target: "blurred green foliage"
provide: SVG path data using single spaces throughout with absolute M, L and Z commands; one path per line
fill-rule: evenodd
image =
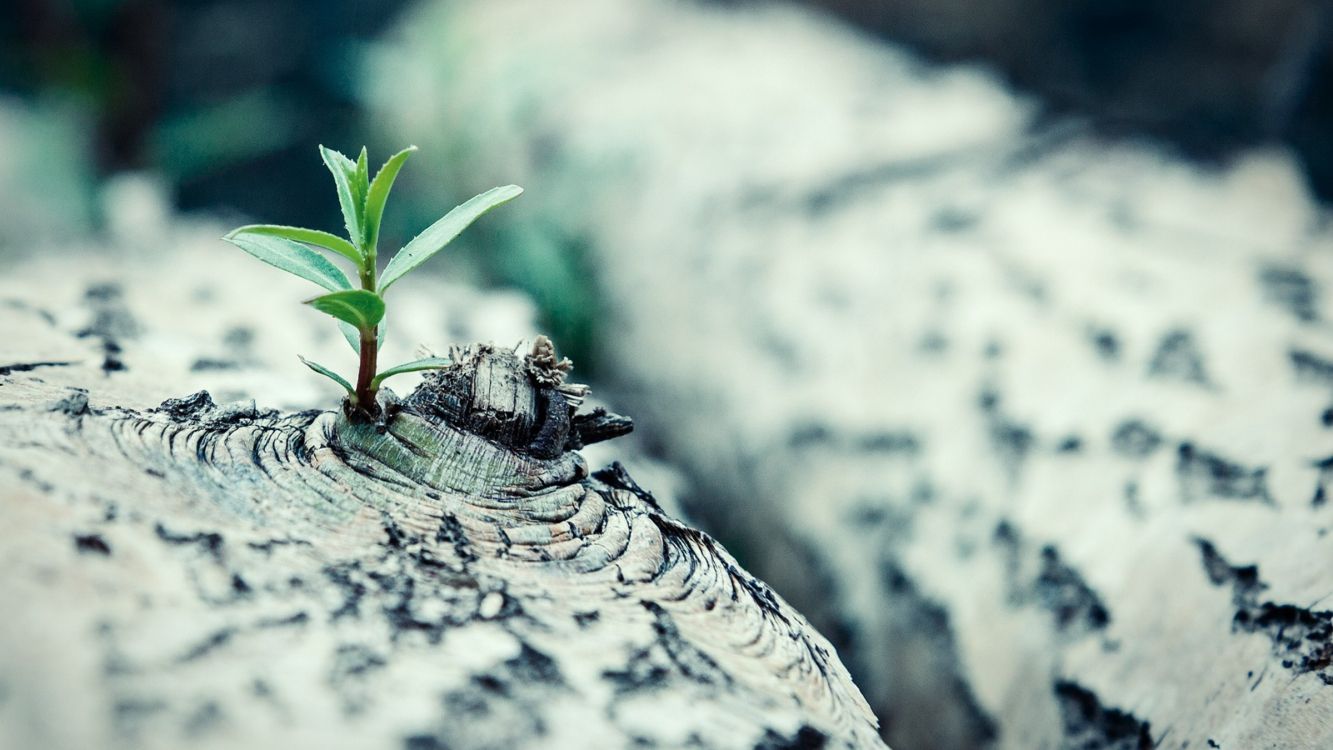
M 336 224 L 339 209 L 322 192 L 307 189 L 319 179 L 324 167 L 311 156 L 313 143 L 347 144 L 366 141 L 354 84 L 359 49 L 395 19 L 405 0 L 8 0 L 0 11 L 0 89 L 40 107 L 53 100 L 79 112 L 88 126 L 84 136 L 68 139 L 69 151 L 86 151 L 99 175 L 146 168 L 167 178 L 180 208 L 232 209 L 252 215 L 279 213 L 295 221 L 318 226 Z

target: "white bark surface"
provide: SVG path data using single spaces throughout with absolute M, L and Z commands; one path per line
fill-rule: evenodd
M 671 518 L 624 473 L 597 472 L 545 428 L 568 417 L 534 378 L 553 379 L 543 365 L 482 347 L 467 355 L 466 423 L 452 421 L 411 399 L 383 432 L 310 407 L 336 398 L 294 361 L 297 351 L 340 368 L 352 359 L 334 326 L 296 303 L 306 289 L 217 242 L 221 227 L 161 225 L 80 256 L 53 252 L 13 266 L 0 285 L 0 324 L 6 332 L 0 401 L 0 748 L 285 748 L 880 747 L 873 717 L 827 641 L 708 537 Z M 530 309 L 521 298 L 417 281 L 393 292 L 387 362 L 407 358 L 413 341 L 437 346 L 478 337 L 513 341 L 530 331 Z M 167 251 L 134 250 L 150 240 Z
M 972 68 L 936 69 L 821 20 L 777 6 L 574 0 L 552 15 L 534 0 L 435 4 L 409 21 L 380 57 L 385 120 L 430 155 L 446 133 L 479 185 L 517 179 L 533 198 L 511 220 L 559 229 L 585 246 L 607 309 L 608 368 L 696 489 L 689 510 L 832 635 L 898 748 L 1325 748 L 1333 745 L 1333 506 L 1326 500 L 1333 463 L 1333 330 L 1329 322 L 1333 235 L 1283 154 L 1250 153 L 1214 170 L 1187 165 L 1146 146 L 1106 143 L 1068 126 L 1037 127 L 1033 108 Z

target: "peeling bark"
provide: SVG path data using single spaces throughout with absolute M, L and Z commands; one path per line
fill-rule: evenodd
M 430 375 L 405 400 L 387 399 L 382 423 L 352 422 L 337 412 L 278 410 L 185 390 L 200 379 L 265 382 L 271 331 L 305 325 L 291 294 L 261 266 L 181 254 L 169 283 L 129 257 L 21 266 L 0 287 L 0 319 L 13 360 L 0 367 L 0 567 L 0 746 L 42 748 L 319 747 L 484 748 L 623 747 L 880 747 L 872 714 L 825 638 L 709 537 L 670 517 L 618 464 L 593 476 L 574 446 L 625 433 L 630 422 L 603 410 L 577 415 L 587 389 L 564 380 L 569 367 L 543 339 L 529 355 L 487 345 L 453 350 L 454 366 Z M 172 306 L 173 288 L 209 287 L 205 299 L 255 294 L 249 310 Z M 234 360 L 213 354 L 223 316 L 256 332 Z M 72 291 L 97 280 L 79 315 L 64 315 Z M 301 401 L 301 389 L 289 384 L 257 397 Z M 393 324 L 408 337 L 422 331 L 402 314 Z M 398 310 L 424 304 L 395 289 Z M 243 361 L 234 368 L 196 367 L 199 361 Z M 269 309 L 270 292 L 287 305 Z

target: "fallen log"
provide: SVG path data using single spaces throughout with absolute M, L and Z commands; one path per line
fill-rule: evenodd
M 637 412 L 654 414 L 654 440 L 694 480 L 688 510 L 832 636 L 896 746 L 908 748 L 1323 748 L 1333 746 L 1333 545 L 1328 484 L 1333 475 L 1333 335 L 1328 316 L 1333 277 L 1327 219 L 1282 153 L 1250 152 L 1208 169 L 1183 162 L 1147 144 L 1110 142 L 1066 123 L 1042 124 L 1037 108 L 971 67 L 934 67 L 819 18 L 777 4 L 578 1 L 551 15 L 529 0 L 430 4 L 406 21 L 378 58 L 382 114 L 397 136 L 440 152 L 439 133 L 476 160 L 461 169 L 481 186 L 503 174 L 528 186 L 534 199 L 509 220 L 563 233 L 591 267 L 609 341 L 602 364 Z
M 577 447 L 626 432 L 628 421 L 602 411 L 576 414 L 587 389 L 565 381 L 569 364 L 541 337 L 530 351 L 479 345 L 450 351 L 454 361 L 400 401 L 389 396 L 380 423 L 355 422 L 335 409 L 277 410 L 256 404 L 314 402 L 295 351 L 335 357 L 337 336 L 316 341 L 288 282 L 225 250 L 207 228 L 161 237 L 181 249 L 160 256 L 108 251 L 82 256 L 53 253 L 13 266 L 0 285 L 0 321 L 7 338 L 0 374 L 0 695 L 0 746 L 17 748 L 340 747 L 465 748 L 654 747 L 881 747 L 871 713 L 825 638 L 710 538 L 666 514 L 619 464 L 592 473 Z M 523 304 L 428 282 L 416 293 L 395 289 L 398 315 L 391 338 L 479 332 L 505 315 L 527 326 Z M 220 404 L 198 382 L 245 399 Z

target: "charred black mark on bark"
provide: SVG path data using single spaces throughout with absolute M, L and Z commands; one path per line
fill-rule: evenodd
M 522 642 L 518 655 L 504 662 L 507 673 L 514 679 L 526 685 L 534 684 L 561 685 L 566 683 L 555 661 L 548 655 L 534 648 L 526 642 Z
M 1324 506 L 1328 500 L 1328 486 L 1333 480 L 1333 456 L 1325 458 L 1312 463 L 1319 471 L 1316 483 L 1316 488 L 1311 501 L 1311 506 L 1315 508 Z
M 1298 380 L 1309 382 L 1312 381 L 1322 385 L 1333 386 L 1333 361 L 1308 351 L 1294 349 L 1289 351 L 1289 360 Z
M 357 580 L 361 575 L 360 564 L 356 561 L 326 566 L 322 571 L 325 576 L 343 595 L 343 602 L 339 607 L 330 613 L 330 621 L 335 622 L 344 617 L 360 617 L 360 604 L 363 598 L 369 592 L 367 587 L 362 581 Z
M 448 750 L 448 746 L 442 743 L 439 739 L 432 735 L 423 735 L 414 735 L 404 738 L 403 743 L 404 750 Z
M 266 618 L 260 620 L 255 623 L 255 627 L 262 629 L 266 629 L 292 627 L 305 625 L 309 623 L 310 617 L 308 613 L 304 611 L 299 611 L 286 617 Z
M 75 535 L 74 540 L 75 546 L 78 552 L 85 554 L 96 554 L 104 556 L 108 556 L 112 553 L 109 545 L 102 536 L 95 534 L 89 534 L 87 535 Z
M 995 452 L 1007 470 L 1011 479 L 1017 479 L 1025 460 L 1030 454 L 1036 443 L 1036 436 L 1030 427 L 1014 419 L 1003 412 L 999 393 L 991 388 L 984 388 L 977 399 L 986 421 L 988 434 Z
M 1178 380 L 1202 386 L 1209 386 L 1212 382 L 1205 369 L 1203 357 L 1195 341 L 1192 333 L 1183 329 L 1174 329 L 1164 335 L 1150 361 L 1147 374 L 1151 377 Z
M 83 416 L 90 413 L 88 393 L 85 389 L 73 388 L 68 396 L 55 402 L 49 409 L 53 412 L 59 412 L 71 417 Z
M 1207 496 L 1230 500 L 1251 501 L 1270 505 L 1274 504 L 1267 487 L 1267 467 L 1249 468 L 1210 451 L 1198 448 L 1193 443 L 1183 442 L 1178 446 L 1176 472 L 1180 485 L 1182 498 L 1187 501 Z
M 155 533 L 158 538 L 165 543 L 173 545 L 197 545 L 216 560 L 220 561 L 224 542 L 223 537 L 215 532 L 197 532 L 193 534 L 181 534 L 170 531 L 161 523 L 156 523 L 155 528 Z
M 1054 683 L 1053 689 L 1061 714 L 1064 735 L 1061 750 L 1151 750 L 1153 746 L 1150 724 L 1120 709 L 1104 706 L 1093 692 L 1072 681 L 1059 680 Z
M 452 513 L 444 512 L 441 517 L 439 526 L 436 531 L 435 542 L 440 543 L 446 543 L 452 546 L 457 557 L 465 564 L 475 561 L 478 557 L 472 548 L 462 525 Z
M 224 719 L 222 708 L 215 700 L 205 700 L 192 710 L 184 724 L 185 734 L 190 737 L 196 737 L 218 728 L 223 723 Z
M 241 368 L 242 364 L 234 360 L 217 358 L 202 357 L 196 359 L 190 367 L 191 372 L 204 372 L 236 370 Z
M 106 374 L 127 369 L 119 357 L 123 350 L 117 339 L 138 337 L 140 326 L 124 303 L 121 287 L 113 282 L 90 286 L 85 292 L 84 301 L 93 313 L 93 320 L 90 325 L 75 334 L 80 338 L 93 338 L 101 342 L 104 358 L 101 368 Z
M 794 450 L 807 450 L 817 448 L 878 454 L 912 456 L 919 454 L 922 449 L 922 439 L 911 431 L 890 429 L 858 431 L 836 430 L 822 422 L 804 422 L 794 427 L 787 437 L 787 447 Z
M 1230 585 L 1236 611 L 1232 624 L 1233 632 L 1259 633 L 1267 636 L 1272 643 L 1273 652 L 1283 667 L 1299 674 L 1314 673 L 1327 685 L 1333 686 L 1333 611 L 1318 611 L 1294 605 L 1259 600 L 1267 586 L 1260 579 L 1257 565 L 1233 566 L 1221 555 L 1213 544 L 1201 538 L 1195 540 L 1200 549 L 1204 569 L 1211 583 L 1219 586 Z
M 520 639 L 520 653 L 486 673 L 472 676 L 465 687 L 445 692 L 441 698 L 444 716 L 436 732 L 415 734 L 408 738 L 409 747 L 449 747 L 453 743 L 468 747 L 511 747 L 531 744 L 533 740 L 549 733 L 538 705 L 549 698 L 551 689 L 564 689 L 566 683 L 553 658 Z
M 641 605 L 653 616 L 653 630 L 657 637 L 657 642 L 676 670 L 686 678 L 703 684 L 714 685 L 723 685 L 730 684 L 732 680 L 731 676 L 721 669 L 713 659 L 692 645 L 680 633 L 672 617 L 656 602 L 642 601 Z
M 1082 438 L 1076 435 L 1069 435 L 1062 439 L 1057 445 L 1055 449 L 1057 453 L 1068 454 L 1077 453 L 1081 451 L 1083 447 L 1083 443 Z
M 929 355 L 937 355 L 942 354 L 948 350 L 949 344 L 948 338 L 939 329 L 931 329 L 922 334 L 917 344 L 917 349 L 924 354 Z
M 277 548 L 288 546 L 296 546 L 311 547 L 312 545 L 310 541 L 299 539 L 286 538 L 282 539 L 273 539 L 262 542 L 247 542 L 246 546 L 257 551 L 262 552 L 267 555 L 271 555 Z
M 1319 318 L 1318 304 L 1319 290 L 1315 281 L 1300 269 L 1293 266 L 1275 266 L 1266 267 L 1260 270 L 1258 278 L 1265 300 L 1285 310 L 1302 322 L 1313 322 Z
M 980 217 L 976 212 L 955 207 L 946 207 L 936 212 L 931 219 L 932 226 L 943 233 L 959 233 L 974 228 L 980 221 Z
M 612 488 L 628 491 L 656 512 L 660 514 L 664 512 L 652 493 L 644 489 L 631 477 L 626 469 L 619 461 L 615 461 L 609 466 L 593 473 L 592 478 Z M 609 497 L 614 501 L 614 494 Z
M 117 700 L 112 706 L 113 721 L 118 731 L 124 734 L 132 735 L 138 733 L 150 718 L 167 710 L 169 705 L 161 699 L 145 698 L 128 698 Z
M 1110 621 L 1110 613 L 1102 600 L 1075 569 L 1064 562 L 1054 546 L 1045 545 L 1035 552 L 1011 524 L 1003 521 L 997 525 L 993 539 L 1001 548 L 1006 561 L 1006 576 L 1009 588 L 1008 599 L 1016 606 L 1037 605 L 1051 613 L 1057 631 L 1074 636 L 1105 630 Z
M 754 750 L 823 750 L 827 745 L 829 739 L 828 735 L 808 725 L 802 725 L 797 732 L 789 737 L 785 737 L 770 729 L 766 730 L 764 735 L 758 743 L 754 746 Z
M 1089 341 L 1099 358 L 1107 362 L 1114 362 L 1119 360 L 1122 346 L 1118 337 L 1112 330 L 1102 327 L 1090 327 L 1087 333 Z
M 0 301 L 7 308 L 29 313 L 37 316 L 48 326 L 55 327 L 57 323 L 55 315 L 47 309 L 35 306 L 23 300 L 10 298 Z
M 626 668 L 619 670 L 609 670 L 602 672 L 602 677 L 612 685 L 616 693 L 620 695 L 661 689 L 668 686 L 673 667 L 669 659 L 658 646 L 634 650 L 626 661 Z
M 894 560 L 883 560 L 879 567 L 879 579 L 888 595 L 886 606 L 896 621 L 894 637 L 907 639 L 912 642 L 899 646 L 903 651 L 924 656 L 931 661 L 929 668 L 939 681 L 940 688 L 929 695 L 918 697 L 917 702 L 929 701 L 931 714 L 940 720 L 939 732 L 948 732 L 947 747 L 986 747 L 997 738 L 997 726 L 994 719 L 981 707 L 964 674 L 960 661 L 949 615 L 945 608 L 922 593 L 899 565 Z M 906 720 L 897 712 L 906 710 L 896 702 L 880 707 L 883 733 L 892 739 L 895 725 Z
M 939 172 L 958 162 L 957 154 L 934 154 L 918 158 L 899 160 L 872 166 L 838 176 L 808 192 L 797 200 L 811 218 L 818 218 L 856 199 L 864 194 L 878 189 L 883 186 Z
M 1127 419 L 1117 426 L 1111 436 L 1111 444 L 1116 453 L 1127 458 L 1138 459 L 1146 458 L 1151 455 L 1161 446 L 1164 441 L 1162 434 L 1154 427 L 1139 419 Z
M 185 652 L 175 660 L 179 663 L 185 663 L 197 660 L 205 656 L 228 643 L 237 633 L 236 628 L 226 627 L 213 632 L 203 640 Z
M 0 366 L 0 376 L 7 376 L 17 372 L 29 372 L 38 368 L 53 367 L 62 367 L 74 364 L 73 362 L 67 361 L 39 361 L 41 362 L 20 363 L 16 363 Z
M 349 680 L 358 678 L 386 666 L 388 662 L 385 656 L 362 644 L 345 643 L 339 645 L 335 651 L 333 665 L 329 674 L 329 682 L 336 689 Z
M 1046 546 L 1041 549 L 1041 569 L 1033 585 L 1036 594 L 1043 607 L 1051 611 L 1055 618 L 1057 628 L 1066 631 L 1077 624 L 1089 630 L 1098 630 L 1106 627 L 1110 619 L 1108 611 L 1100 598 L 1074 569 L 1063 563 L 1054 547 Z

